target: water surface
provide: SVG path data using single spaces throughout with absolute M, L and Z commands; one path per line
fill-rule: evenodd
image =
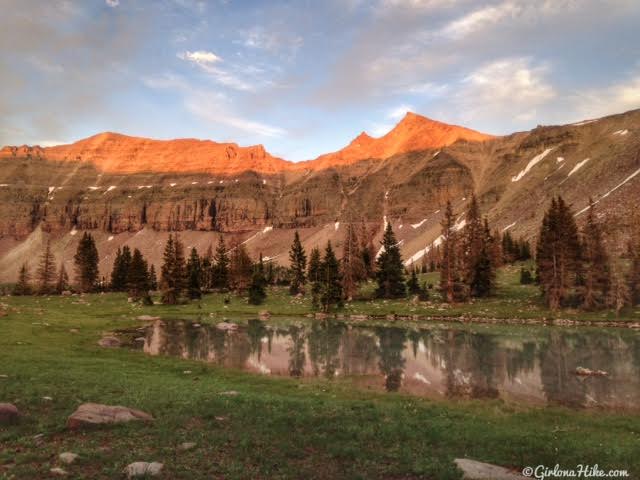
M 498 398 L 511 402 L 542 405 L 558 404 L 576 408 L 594 407 L 637 410 L 640 405 L 640 333 L 622 329 L 540 327 L 440 324 L 422 328 L 406 328 L 402 326 L 362 327 L 335 321 L 279 320 L 276 324 L 259 320 L 238 321 L 236 330 L 184 320 L 160 320 L 146 327 L 143 338 L 138 341 L 145 353 L 152 355 L 168 355 L 214 363 L 221 366 L 265 375 L 300 377 L 349 377 L 354 384 L 366 388 L 402 392 L 425 397 L 446 398 Z M 588 377 L 575 375 L 578 367 L 607 371 L 608 376 Z

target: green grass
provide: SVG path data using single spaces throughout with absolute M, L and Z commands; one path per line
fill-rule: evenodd
M 220 369 L 211 365 L 167 357 L 153 357 L 124 349 L 101 349 L 95 344 L 103 332 L 140 325 L 134 318 L 143 313 L 166 316 L 209 315 L 212 307 L 228 312 L 253 311 L 236 298 L 223 310 L 221 297 L 209 296 L 200 305 L 138 307 L 127 303 L 123 295 L 108 294 L 79 297 L 4 297 L 0 300 L 9 314 L 0 318 L 0 373 L 10 377 L 0 379 L 0 401 L 14 402 L 25 415 L 18 425 L 0 427 L 0 478 L 46 478 L 59 453 L 70 450 L 81 455 L 79 462 L 67 467 L 71 478 L 118 478 L 124 466 L 136 460 L 165 462 L 164 478 L 282 479 L 286 478 L 339 479 L 461 478 L 451 460 L 461 456 L 516 467 L 541 464 L 571 468 L 579 464 L 597 464 L 602 468 L 625 468 L 640 476 L 638 445 L 640 422 L 639 416 L 599 412 L 578 412 L 560 408 L 523 408 L 496 401 L 467 401 L 437 402 L 396 394 L 377 394 L 352 388 L 349 379 L 296 381 L 284 378 L 273 378 Z M 84 401 L 126 405 L 150 412 L 158 419 L 150 425 L 125 425 L 79 433 L 65 430 L 66 417 Z M 307 300 L 293 303 L 284 293 L 272 296 L 270 306 L 288 314 L 308 312 Z M 199 443 L 195 449 L 180 453 L 176 447 L 187 440 Z M 218 395 L 227 390 L 238 390 L 238 396 Z

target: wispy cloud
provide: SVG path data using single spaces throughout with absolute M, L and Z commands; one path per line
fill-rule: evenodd
M 253 83 L 245 80 L 236 73 L 224 68 L 219 67 L 218 64 L 223 63 L 223 59 L 214 53 L 209 51 L 200 50 L 195 52 L 185 51 L 177 54 L 178 58 L 197 66 L 219 84 L 240 91 L 255 91 L 259 85 L 264 85 L 266 82 L 253 78 Z M 236 67 L 230 66 L 230 68 L 241 69 L 245 75 L 249 71 L 246 66 Z M 253 73 L 259 72 L 259 69 L 254 69 Z
M 510 17 L 512 18 L 521 13 L 522 7 L 514 2 L 509 1 L 496 5 L 486 6 L 471 12 L 447 24 L 441 31 L 442 34 L 451 38 L 460 38 L 476 32 L 482 29 L 496 24 Z
M 119 0 L 105 0 L 106 5 L 113 8 L 119 6 L 120 2 Z

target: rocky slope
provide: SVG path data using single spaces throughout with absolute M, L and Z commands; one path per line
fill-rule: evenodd
M 221 234 L 244 241 L 252 252 L 285 264 L 294 229 L 299 229 L 306 248 L 331 240 L 340 248 L 346 222 L 366 220 L 375 240 L 379 239 L 385 221 L 392 222 L 400 241 L 405 260 L 418 262 L 438 236 L 443 204 L 450 198 L 458 215 L 464 211 L 472 191 L 479 196 L 482 209 L 494 227 L 534 239 L 543 213 L 553 195 L 562 194 L 573 207 L 581 221 L 590 196 L 598 203 L 599 217 L 610 233 L 608 240 L 620 247 L 640 200 L 640 109 L 627 113 L 572 125 L 539 127 L 531 131 L 479 141 L 460 139 L 446 146 L 423 147 L 417 133 L 414 141 L 396 132 L 411 131 L 412 117 L 406 117 L 387 140 L 361 139 L 364 158 L 349 154 L 324 166 L 322 158 L 302 165 L 274 159 L 250 163 L 231 171 L 164 170 L 157 165 L 187 164 L 187 155 L 176 162 L 179 141 L 165 143 L 169 150 L 143 138 L 137 150 L 110 155 L 105 142 L 88 139 L 79 152 L 96 152 L 78 159 L 60 156 L 65 147 L 4 149 L 0 159 L 0 282 L 13 280 L 22 261 L 35 265 L 46 238 L 52 238 L 57 258 L 70 262 L 81 230 L 91 230 L 97 238 L 104 274 L 109 272 L 115 249 L 125 243 L 142 249 L 158 267 L 167 232 L 178 231 L 188 245 L 203 250 Z M 138 158 L 149 158 L 143 169 L 137 165 Z M 452 139 L 438 132 L 429 138 Z M 145 154 L 146 149 L 159 149 L 157 155 Z

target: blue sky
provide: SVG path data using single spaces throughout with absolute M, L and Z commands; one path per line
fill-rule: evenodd
M 432 118 L 498 134 L 533 128 L 539 124 L 566 123 L 640 107 L 640 3 L 636 0 L 371 0 L 275 1 L 117 0 L 4 0 L 0 20 L 0 144 L 44 144 L 67 143 L 105 130 L 156 138 L 192 137 L 234 142 L 245 145 L 262 143 L 272 153 L 291 160 L 308 159 L 342 147 L 363 130 L 376 137 L 385 133 L 409 110 Z

